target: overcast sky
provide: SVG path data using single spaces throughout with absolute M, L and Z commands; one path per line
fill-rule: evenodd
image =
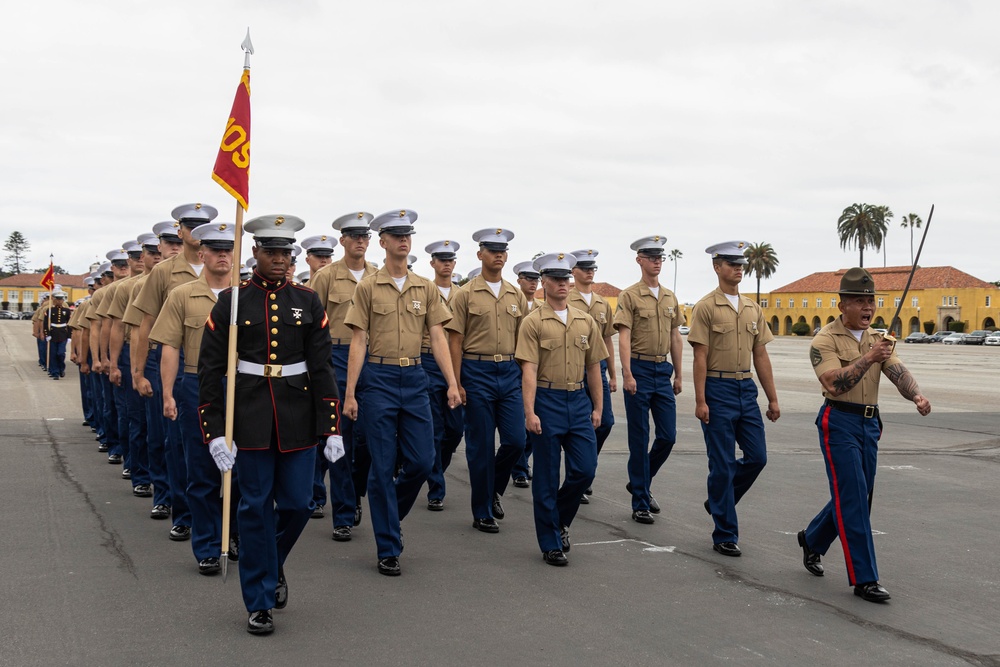
M 221 220 L 234 219 L 235 201 L 209 178 L 244 61 L 239 46 L 249 25 L 253 41 L 250 217 L 277 212 L 306 219 L 305 235 L 327 233 L 332 219 L 357 209 L 378 213 L 401 207 L 417 210 L 418 270 L 427 274 L 425 244 L 446 237 L 462 243 L 457 270 L 463 275 L 476 264 L 472 232 L 497 225 L 515 231 L 508 267 L 537 253 L 592 247 L 601 251 L 597 278 L 624 287 L 638 280 L 631 241 L 658 232 L 685 255 L 678 265 L 677 295 L 693 303 L 716 285 L 704 247 L 730 238 L 773 244 L 781 264 L 764 289 L 777 288 L 812 272 L 856 265 L 857 251 L 841 251 L 835 225 L 843 208 L 855 202 L 887 205 L 896 213 L 887 242 L 888 265 L 910 264 L 910 232 L 899 227 L 901 216 L 937 208 L 921 265 L 952 265 L 985 280 L 999 280 L 1000 212 L 1000 52 L 995 45 L 1000 3 L 986 1 L 774 2 L 473 2 L 130 2 L 52 0 L 8 5 L 0 29 L 0 238 L 17 229 L 31 242 L 31 268 L 45 265 L 51 251 L 57 264 L 77 273 L 122 241 L 149 230 L 178 204 L 199 201 L 218 206 Z M 674 266 L 666 261 L 660 281 L 672 287 Z M 883 266 L 882 254 L 866 253 L 866 266 Z M 383 257 L 374 239 L 370 259 Z

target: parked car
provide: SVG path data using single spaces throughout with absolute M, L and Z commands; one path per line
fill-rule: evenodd
M 986 337 L 984 344 L 988 346 L 1000 346 L 1000 332 L 994 332 Z
M 687 326 L 683 325 L 679 327 L 678 326 L 679 333 L 682 335 L 688 335 L 690 328 Z
M 18 319 L 18 313 L 6 310 L 0 310 L 0 319 L 7 319 L 14 320 Z
M 28 320 L 32 319 L 35 311 L 22 311 L 19 315 L 18 319 L 23 320 Z
M 929 340 L 926 342 L 933 343 L 937 343 L 943 341 L 946 337 L 950 335 L 950 332 L 942 331 L 937 331 L 929 336 Z
M 874 331 L 884 336 L 888 334 L 888 329 L 882 328 L 875 328 Z
M 954 345 L 963 344 L 966 334 L 963 333 L 953 332 L 942 340 L 942 343 L 948 345 Z
M 986 330 L 975 330 L 966 335 L 965 339 L 963 340 L 963 344 L 968 345 L 983 345 L 987 336 L 991 333 Z
M 910 334 L 904 339 L 903 343 L 927 343 L 931 342 L 928 334 L 921 332 L 915 332 Z

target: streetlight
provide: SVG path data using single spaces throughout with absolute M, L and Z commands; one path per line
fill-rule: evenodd
M 918 328 L 917 330 L 919 333 L 922 329 L 922 322 L 920 318 L 920 310 L 922 309 L 918 305 L 917 310 Z

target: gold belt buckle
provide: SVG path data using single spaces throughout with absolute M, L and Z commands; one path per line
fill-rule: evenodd
M 875 410 L 875 406 L 870 405 L 866 405 L 864 412 L 864 418 L 873 418 Z
M 569 382 L 568 381 L 567 386 L 568 391 L 574 391 L 578 389 L 578 383 L 574 382 Z
M 399 366 L 402 367 L 407 367 L 411 365 L 410 363 L 410 359 L 408 358 L 399 358 Z
M 495 363 L 499 363 L 503 361 L 504 359 L 504 355 L 500 354 L 496 354 L 494 355 L 493 356 L 493 360 Z
M 282 378 L 282 365 L 274 364 L 264 364 L 264 377 L 271 377 Z

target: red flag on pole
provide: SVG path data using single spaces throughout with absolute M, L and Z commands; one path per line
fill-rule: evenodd
M 235 198 L 245 211 L 248 207 L 249 166 L 250 160 L 250 92 L 249 69 L 245 68 L 243 72 L 236 94 L 231 113 L 228 120 L 212 175 L 213 179 Z
M 50 266 L 41 279 L 40 285 L 45 288 L 50 292 L 54 290 L 55 283 L 54 276 L 54 266 L 50 257 Z

